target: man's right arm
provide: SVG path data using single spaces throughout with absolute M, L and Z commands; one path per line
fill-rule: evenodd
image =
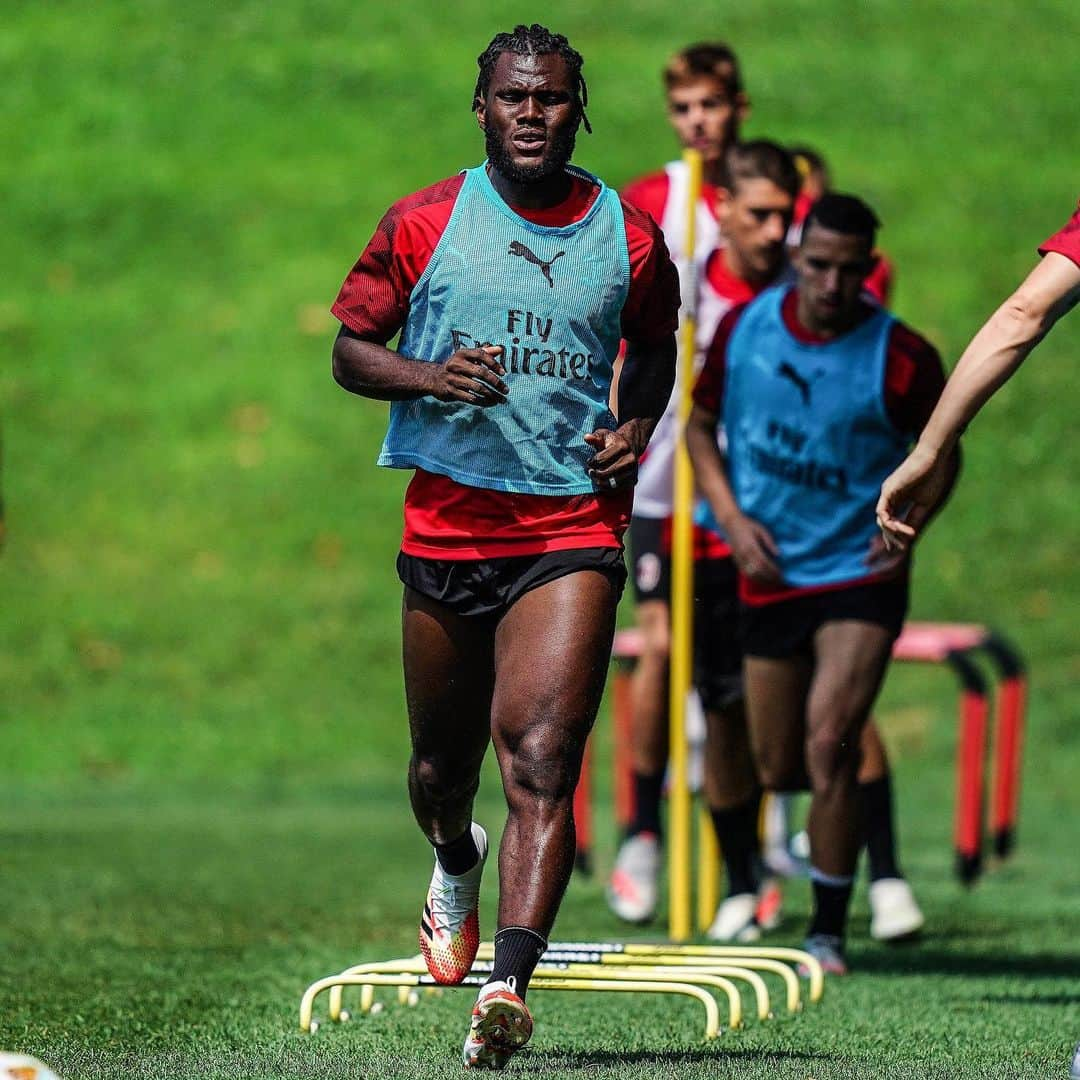
M 494 347 L 462 349 L 443 362 L 412 359 L 386 347 L 388 342 L 400 331 L 408 318 L 410 297 L 429 260 L 448 221 L 462 180 L 458 175 L 399 201 L 387 212 L 343 284 L 331 311 L 342 324 L 332 350 L 332 377 L 348 392 L 379 400 L 410 400 L 425 396 L 483 406 L 495 405 L 506 399 L 507 388 L 500 377 L 506 373 L 498 359 L 503 349 Z
M 889 545 L 904 548 L 913 542 L 919 529 L 906 521 L 905 516 L 923 517 L 927 507 L 937 501 L 947 480 L 953 450 L 965 427 L 997 389 L 1006 382 L 1063 314 L 1080 302 L 1080 265 L 1065 255 L 1050 250 L 1011 297 L 1005 301 L 972 340 L 949 379 L 941 397 L 913 452 L 884 483 L 877 507 L 877 520 Z
M 725 375 L 727 342 L 742 311 L 741 307 L 732 310 L 721 320 L 694 388 L 692 409 L 687 421 L 685 440 L 697 486 L 731 545 L 736 567 L 747 577 L 762 583 L 778 583 L 783 579 L 775 559 L 778 552 L 772 537 L 764 526 L 743 514 L 737 503 L 728 479 L 726 466 L 717 441 L 717 428 L 722 409 Z
M 347 391 L 376 400 L 410 400 L 429 395 L 443 402 L 455 401 L 486 407 L 498 404 L 505 400 L 509 390 L 501 378 L 506 372 L 499 359 L 503 348 L 496 346 L 459 350 L 444 362 L 432 362 L 408 358 L 375 341 L 367 340 L 343 325 L 334 344 L 332 356 L 332 368 L 335 381 Z
M 922 446 L 939 456 L 945 455 L 966 425 L 992 395 L 1016 370 L 1062 315 L 1080 302 L 1080 266 L 1061 254 L 1050 252 L 1036 267 L 1016 291 L 994 314 L 968 346 L 949 380 L 940 402 L 919 440 Z

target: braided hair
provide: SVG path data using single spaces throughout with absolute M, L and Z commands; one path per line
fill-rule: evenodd
M 565 35 L 552 33 L 549 29 L 536 23 L 529 26 L 518 24 L 511 33 L 504 32 L 496 35 L 485 50 L 478 58 L 479 73 L 473 97 L 472 110 L 476 111 L 486 97 L 498 58 L 505 51 L 520 56 L 539 56 L 555 54 L 563 58 L 569 68 L 573 86 L 573 92 L 585 131 L 591 134 L 592 130 L 585 111 L 588 100 L 587 86 L 581 70 L 584 62 L 581 54 L 571 47 Z

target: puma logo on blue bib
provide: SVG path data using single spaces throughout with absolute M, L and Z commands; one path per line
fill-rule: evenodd
M 554 282 L 551 272 L 551 267 L 557 259 L 565 255 L 565 251 L 559 251 L 549 260 L 542 260 L 529 248 L 518 241 L 510 241 L 508 254 L 524 258 L 528 262 L 538 266 L 551 288 L 554 288 Z

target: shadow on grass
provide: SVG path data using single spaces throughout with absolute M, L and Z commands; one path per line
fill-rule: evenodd
M 992 994 L 984 995 L 981 1000 L 993 1004 L 1028 1005 L 1062 1007 L 1060 1006 L 1080 1005 L 1080 993 L 1075 994 Z
M 553 1071 L 593 1070 L 599 1067 L 623 1067 L 635 1064 L 668 1065 L 690 1065 L 708 1062 L 718 1065 L 723 1063 L 751 1059 L 756 1063 L 781 1065 L 786 1062 L 811 1062 L 822 1063 L 834 1060 L 834 1055 L 798 1051 L 726 1050 L 718 1046 L 714 1049 L 676 1051 L 622 1051 L 610 1050 L 588 1051 L 569 1051 L 534 1055 L 527 1050 L 515 1059 L 515 1068 L 517 1072 L 549 1073 Z
M 1073 953 L 1044 953 L 1013 956 L 999 952 L 988 952 L 975 955 L 966 955 L 947 950 L 915 945 L 894 951 L 869 953 L 857 958 L 853 966 L 856 973 L 909 975 L 948 974 L 976 976 L 1017 975 L 1029 979 L 1066 977 L 1080 978 L 1080 955 Z

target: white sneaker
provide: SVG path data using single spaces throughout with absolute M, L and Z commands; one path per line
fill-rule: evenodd
M 743 893 L 727 897 L 718 907 L 714 920 L 706 932 L 706 937 L 713 941 L 728 943 L 748 943 L 756 941 L 761 937 L 761 930 L 754 918 L 759 899 L 755 893 Z
M 658 837 L 651 833 L 639 833 L 625 840 L 621 846 L 606 891 L 607 902 L 614 914 L 624 921 L 632 923 L 647 923 L 655 916 L 658 899 L 658 882 L 661 865 L 661 851 Z
M 475 867 L 462 875 L 454 876 L 444 872 L 437 858 L 420 922 L 419 945 L 430 973 L 438 982 L 449 985 L 459 984 L 469 972 L 475 959 L 479 944 L 478 906 L 482 873 L 488 850 L 486 831 L 474 821 L 471 828 L 474 841 L 479 852 L 479 859 Z
M 463 1049 L 463 1060 L 466 1068 L 503 1069 L 513 1054 L 528 1042 L 533 1030 L 533 1021 L 524 1000 L 516 994 L 516 979 L 512 977 L 507 980 L 489 983 L 482 987 L 472 1011 L 470 1027 Z
M 902 878 L 883 878 L 871 883 L 869 890 L 869 899 L 872 915 L 870 929 L 871 938 L 881 941 L 897 941 L 913 936 L 924 926 L 925 918 L 914 897 L 908 882 Z

